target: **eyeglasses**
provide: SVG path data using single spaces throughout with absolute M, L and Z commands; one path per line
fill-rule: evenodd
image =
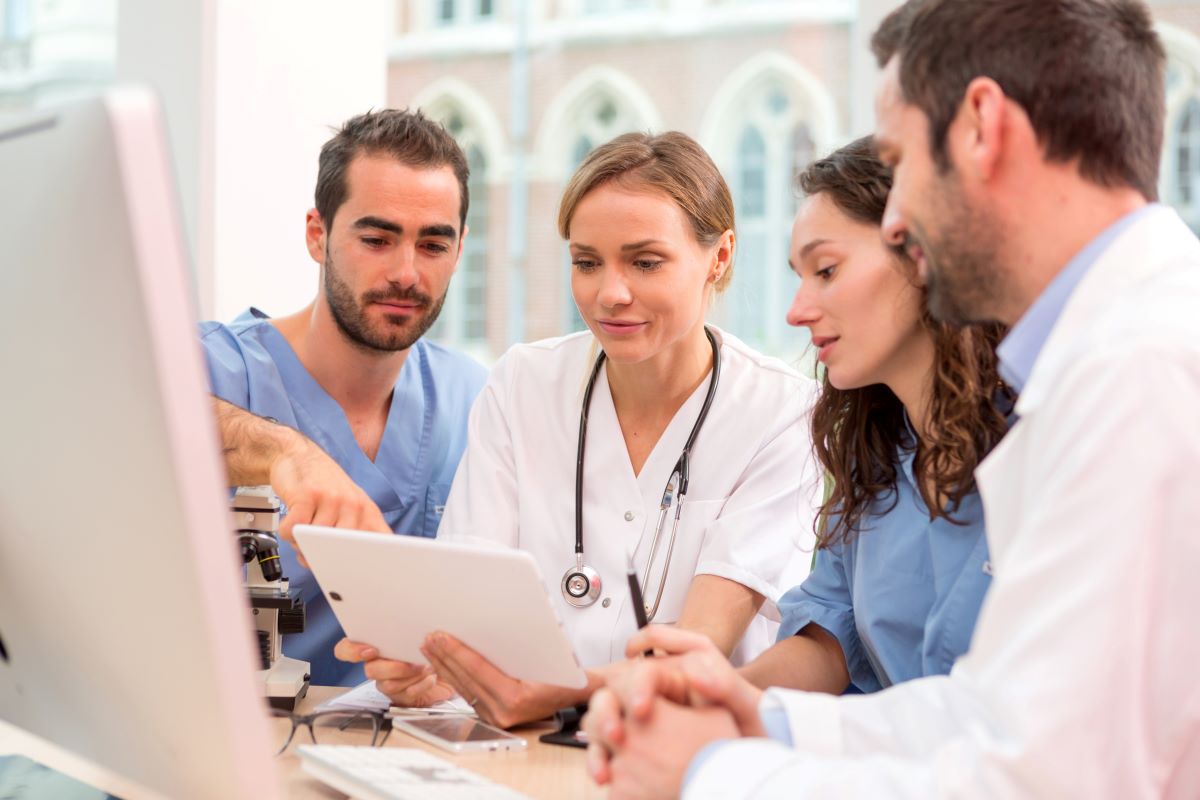
M 331 710 L 307 714 L 299 714 L 278 709 L 271 709 L 272 717 L 290 720 L 290 728 L 285 739 L 275 755 L 281 755 L 291 744 L 298 728 L 306 728 L 313 743 L 318 744 L 316 729 L 320 726 L 315 723 L 322 722 L 334 726 L 339 731 L 343 731 L 357 721 L 369 721 L 372 732 L 370 746 L 374 747 L 384 745 L 392 730 L 391 721 L 384 711 L 373 711 L 365 710 L 359 711 Z

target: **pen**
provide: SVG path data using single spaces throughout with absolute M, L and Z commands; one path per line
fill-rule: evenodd
M 636 623 L 639 630 L 645 628 L 648 624 L 645 605 L 634 563 L 633 553 L 629 552 L 627 559 L 627 577 L 634 609 Z M 654 655 L 653 649 L 648 649 L 642 654 L 648 658 Z

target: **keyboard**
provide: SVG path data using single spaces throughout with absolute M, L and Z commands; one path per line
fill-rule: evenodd
M 529 800 L 526 796 L 506 787 L 496 784 L 441 758 L 415 748 L 330 745 L 302 745 L 297 748 L 304 770 L 329 786 L 360 800 Z

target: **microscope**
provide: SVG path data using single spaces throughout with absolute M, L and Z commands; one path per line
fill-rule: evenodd
M 278 549 L 278 532 L 281 503 L 270 486 L 238 487 L 232 501 L 235 531 L 245 568 L 245 582 L 257 634 L 260 658 L 259 678 L 263 683 L 269 706 L 291 712 L 299 699 L 305 696 L 309 685 L 310 664 L 282 654 L 282 635 L 303 632 L 305 625 L 305 606 L 299 594 L 290 592 L 288 577 L 283 576 Z

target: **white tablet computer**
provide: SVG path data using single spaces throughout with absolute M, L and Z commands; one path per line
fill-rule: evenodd
M 299 525 L 294 530 L 297 541 L 333 611 L 350 639 L 375 646 L 385 658 L 421 663 L 427 662 L 419 648 L 428 634 L 440 630 L 458 638 L 512 678 L 580 689 L 588 682 L 547 595 L 533 556 L 520 550 Z

